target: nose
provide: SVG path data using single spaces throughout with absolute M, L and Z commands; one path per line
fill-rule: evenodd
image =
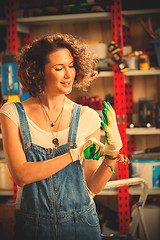
M 66 68 L 65 73 L 65 78 L 71 78 L 72 75 L 69 68 Z

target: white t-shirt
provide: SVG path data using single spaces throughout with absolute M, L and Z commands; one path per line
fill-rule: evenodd
M 101 120 L 97 112 L 91 108 L 87 106 L 85 106 L 85 108 L 79 119 L 79 124 L 77 132 L 77 138 L 76 143 L 77 141 L 77 147 L 78 147 L 82 146 L 85 142 L 85 138 L 92 134 L 95 131 L 99 128 L 100 128 L 101 123 L 100 125 Z M 52 133 L 44 130 L 40 128 L 31 120 L 27 117 L 29 127 L 31 135 L 32 143 L 40 146 L 46 148 L 53 148 L 53 146 L 52 139 L 57 136 L 57 132 Z M 0 110 L 0 113 L 2 113 L 9 117 L 19 128 L 20 126 L 19 118 L 18 114 L 17 109 L 14 103 L 13 102 L 4 103 Z M 68 141 L 69 128 L 63 130 L 58 132 L 58 137 L 60 145 L 66 144 Z
M 97 112 L 91 108 L 87 107 L 86 105 L 85 108 L 83 112 L 80 116 L 78 128 L 77 133 L 76 143 L 78 148 L 84 144 L 85 142 L 85 138 L 92 134 L 95 131 L 100 127 L 101 120 Z M 29 127 L 32 141 L 32 143 L 40 146 L 46 148 L 53 148 L 52 138 L 57 137 L 57 132 L 53 133 L 45 131 L 40 128 L 31 120 L 27 117 Z M 19 128 L 20 126 L 19 117 L 16 106 L 13 102 L 4 103 L 0 110 L 0 113 L 2 113 L 9 117 Z M 60 145 L 66 144 L 68 141 L 69 128 L 66 129 L 58 132 L 58 137 Z M 19 209 L 20 205 L 23 188 L 24 187 L 21 187 L 17 186 L 17 194 L 16 205 L 16 209 Z M 90 197 L 92 198 L 93 196 L 89 189 L 88 189 Z

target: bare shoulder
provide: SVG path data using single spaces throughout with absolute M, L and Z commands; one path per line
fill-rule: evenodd
M 86 106 L 82 106 L 81 111 L 81 116 L 83 114 L 86 109 Z
M 65 105 L 70 112 L 74 111 L 73 110 L 74 104 L 75 102 L 70 99 L 66 97 L 65 101 Z
M 30 97 L 32 98 L 28 98 L 27 100 L 21 102 L 23 106 L 27 108 L 28 106 L 29 108 L 31 104 L 32 105 L 36 103 L 37 103 L 37 102 L 36 98 Z
M 73 110 L 73 109 L 75 102 L 70 99 L 69 100 L 67 97 L 66 104 L 68 107 L 68 108 L 70 111 L 71 113 Z M 81 111 L 81 115 L 82 115 L 86 108 L 86 106 L 82 106 Z
M 83 114 L 85 111 L 86 116 L 89 115 L 91 117 L 97 116 L 98 114 L 96 110 L 88 106 L 82 106 L 81 114 Z
M 36 111 L 37 109 L 38 103 L 36 98 L 30 97 L 32 98 L 30 98 L 26 100 L 21 102 L 24 108 L 26 113 L 31 113 L 29 112 L 33 113 L 33 111 Z

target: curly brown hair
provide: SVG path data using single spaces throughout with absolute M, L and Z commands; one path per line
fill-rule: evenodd
M 27 90 L 30 96 L 36 97 L 37 96 L 44 91 L 45 86 L 44 73 L 44 67 L 49 61 L 48 55 L 55 51 L 56 51 L 62 48 L 67 48 L 71 53 L 74 59 L 75 63 L 76 75 L 74 83 L 74 87 L 80 88 L 87 91 L 87 88 L 91 83 L 97 76 L 97 71 L 95 70 L 98 59 L 87 49 L 85 44 L 82 44 L 79 39 L 69 34 L 62 34 L 58 33 L 50 36 L 44 36 L 39 39 L 34 41 L 30 44 L 23 47 L 17 59 L 18 64 L 19 66 L 18 70 L 18 74 L 19 80 L 25 90 Z

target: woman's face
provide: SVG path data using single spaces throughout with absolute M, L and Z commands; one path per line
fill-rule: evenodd
M 45 91 L 49 93 L 49 92 L 55 95 L 62 94 L 69 94 L 72 90 L 73 83 L 75 78 L 76 72 L 74 64 L 74 60 L 72 55 L 70 51 L 66 48 L 62 48 L 48 55 L 49 63 L 46 64 L 44 69 L 45 77 Z

